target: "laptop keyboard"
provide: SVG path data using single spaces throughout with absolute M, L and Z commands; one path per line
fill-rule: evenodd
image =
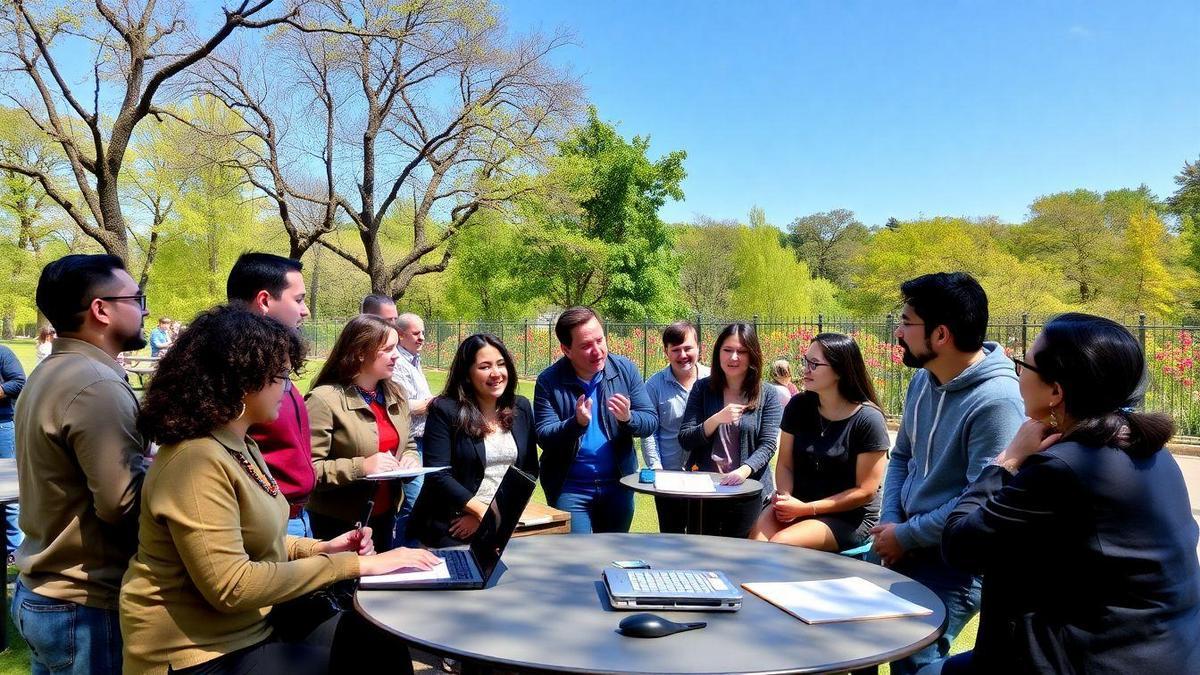
M 715 572 L 708 572 L 673 570 L 654 570 L 638 571 L 630 570 L 628 576 L 633 590 L 640 593 L 703 594 L 727 590 L 727 586 Z
M 452 579 L 469 579 L 474 577 L 467 552 L 463 550 L 449 550 L 445 551 L 434 551 L 435 554 L 446 560 L 447 567 Z

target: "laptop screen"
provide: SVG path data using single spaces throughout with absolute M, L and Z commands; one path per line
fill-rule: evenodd
M 485 582 L 490 579 L 504 549 L 512 535 L 526 506 L 532 495 L 536 479 L 514 466 L 510 466 L 502 480 L 483 519 L 470 547 Z

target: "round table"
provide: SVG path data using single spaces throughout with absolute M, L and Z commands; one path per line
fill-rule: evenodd
M 936 640 L 945 629 L 945 607 L 929 588 L 888 569 L 834 554 L 763 542 L 696 535 L 644 534 L 597 534 L 530 537 L 512 540 L 503 555 L 502 566 L 483 591 L 418 591 L 358 590 L 354 604 L 367 619 L 423 650 L 463 660 L 468 667 L 481 665 L 519 671 L 590 673 L 799 673 L 842 672 L 903 657 Z M 657 612 L 675 621 L 707 621 L 709 627 L 656 639 L 628 638 L 616 632 L 618 622 L 631 613 L 610 608 L 600 572 L 614 559 L 642 558 L 658 569 L 679 568 L 717 569 L 726 573 L 733 582 L 790 581 L 859 576 L 934 611 L 927 616 L 808 625 L 745 590 L 742 610 L 735 612 Z
M 728 499 L 743 498 L 761 493 L 763 487 L 760 481 L 753 479 L 748 479 L 736 486 L 718 486 L 722 474 L 714 472 L 688 472 L 698 475 L 709 476 L 718 487 L 716 491 L 703 493 L 679 492 L 658 490 L 654 483 L 639 483 L 639 473 L 632 473 L 619 479 L 622 485 L 637 492 L 663 497 L 677 498 L 686 500 L 687 508 L 687 522 L 684 533 L 701 535 L 703 522 L 703 509 L 698 500 Z

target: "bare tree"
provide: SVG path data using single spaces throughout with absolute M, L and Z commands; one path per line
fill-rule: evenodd
M 20 76 L 23 86 L 4 88 L 4 95 L 28 114 L 29 119 L 63 149 L 74 191 L 67 191 L 43 168 L 7 159 L 0 160 L 0 167 L 35 179 L 80 229 L 110 253 L 125 259 L 128 253 L 127 230 L 118 182 L 135 128 L 146 116 L 160 113 L 155 104 L 165 85 L 207 57 L 236 30 L 295 23 L 299 10 L 294 4 L 280 16 L 258 18 L 275 0 L 244 0 L 222 7 L 222 17 L 211 31 L 197 32 L 179 3 L 160 3 L 155 0 L 110 2 L 95 0 L 93 12 L 80 17 L 76 5 L 62 2 L 46 7 L 24 0 L 6 0 L 0 8 L 0 66 Z M 83 91 L 70 59 L 78 54 L 81 40 L 95 57 L 87 66 L 90 91 Z
M 384 0 L 323 0 L 313 29 L 292 31 L 259 51 L 246 50 L 237 58 L 213 60 L 205 75 L 207 90 L 244 119 L 238 160 L 250 182 L 274 203 L 290 241 L 290 255 L 297 258 L 317 241 L 369 277 L 372 291 L 399 299 L 415 276 L 445 270 L 450 256 L 449 240 L 481 209 L 503 208 L 538 185 L 528 174 L 544 159 L 562 124 L 576 109 L 578 86 L 547 63 L 549 54 L 567 43 L 566 35 L 509 41 L 484 0 L 425 0 L 398 5 Z M 358 235 L 359 251 L 321 237 L 343 226 Z M 296 201 L 318 206 L 316 217 L 299 218 Z M 389 236 L 408 249 L 396 254 L 386 246 Z M 403 219 L 403 236 L 384 231 Z

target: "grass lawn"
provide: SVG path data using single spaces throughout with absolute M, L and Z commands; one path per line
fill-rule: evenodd
M 29 658 L 28 649 L 9 621 L 7 626 L 9 648 L 0 654 L 0 675 L 29 673 Z M 657 517 L 652 496 L 638 493 L 635 497 L 635 511 L 631 532 L 658 532 Z M 13 350 L 28 373 L 35 365 L 35 346 L 32 340 L 0 341 Z M 976 640 L 977 618 L 967 625 L 954 644 L 952 651 L 957 653 L 971 648 Z M 323 361 L 310 361 L 299 384 L 302 390 L 307 391 L 321 366 Z M 442 371 L 428 371 L 427 376 L 431 389 L 438 394 L 445 384 L 446 373 Z M 522 380 L 518 386 L 519 393 L 532 400 L 533 394 L 533 382 Z M 16 575 L 16 567 L 8 567 L 8 598 L 12 596 L 12 583 Z M 539 483 L 533 499 L 544 504 L 545 498 Z M 879 672 L 889 673 L 885 665 Z

